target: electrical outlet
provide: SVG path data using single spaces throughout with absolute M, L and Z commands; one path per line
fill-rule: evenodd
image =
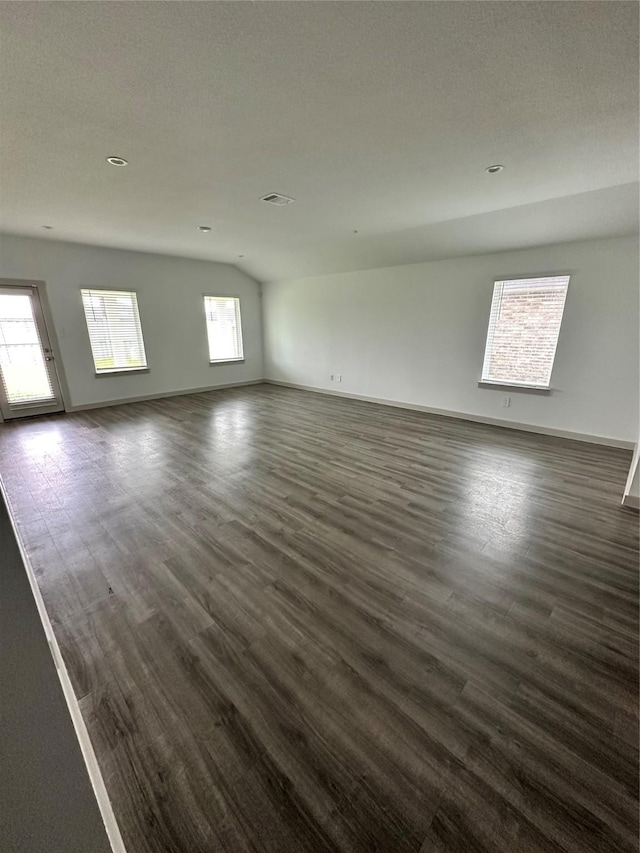
M 501 403 L 502 407 L 506 407 L 505 408 L 510 406 L 510 396 L 504 395 L 503 394 L 501 401 Z
M 342 374 L 336 374 L 336 381 L 341 382 L 342 380 Z
M 330 374 L 330 381 L 334 381 L 334 374 Z

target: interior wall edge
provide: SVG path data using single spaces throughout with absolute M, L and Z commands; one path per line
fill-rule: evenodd
M 348 392 L 325 389 L 318 386 L 311 386 L 273 379 L 266 377 L 264 383 L 299 389 L 330 396 L 344 397 L 378 404 L 428 413 L 521 431 L 529 432 L 624 449 L 633 450 L 635 442 L 604 436 L 593 435 L 518 422 L 486 417 L 469 413 L 448 410 L 384 398 L 372 397 Z
M 640 441 L 637 441 L 635 447 L 623 495 L 622 504 L 628 506 L 635 508 L 640 508 Z
M 75 693 L 47 612 L 41 592 L 14 517 L 14 511 L 5 485 L 0 474 L 0 490 L 5 502 L 10 522 L 47 641 L 53 658 L 58 676 L 98 806 L 113 853 L 127 853 L 86 726 Z

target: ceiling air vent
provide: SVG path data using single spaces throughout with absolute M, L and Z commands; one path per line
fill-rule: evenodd
M 294 199 L 277 193 L 270 193 L 261 198 L 262 201 L 279 206 L 287 205 L 295 201 Z

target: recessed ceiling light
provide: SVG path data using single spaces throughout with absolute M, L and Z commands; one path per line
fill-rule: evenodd
M 504 168 L 504 166 L 499 164 L 496 164 L 491 166 L 487 167 L 485 171 L 490 174 L 493 174 L 501 172 Z
M 106 158 L 107 162 L 112 165 L 117 166 L 124 166 L 128 165 L 128 161 L 123 158 L 115 156 L 111 156 Z
M 207 233 L 211 231 L 211 227 L 203 225 L 200 225 L 197 227 L 200 232 Z

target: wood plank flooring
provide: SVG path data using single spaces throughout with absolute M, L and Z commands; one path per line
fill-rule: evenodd
M 0 470 L 78 697 L 129 853 L 366 853 L 623 853 L 638 850 L 638 516 L 618 505 L 630 460 L 629 452 L 264 385 L 16 422 L 0 426 Z

